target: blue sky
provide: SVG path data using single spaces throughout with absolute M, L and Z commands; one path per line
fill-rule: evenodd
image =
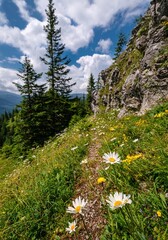
M 71 60 L 70 67 L 70 75 L 76 84 L 73 89 L 73 92 L 85 92 L 90 74 L 93 73 L 96 81 L 99 72 L 111 65 L 119 33 L 124 32 L 128 41 L 131 35 L 131 31 L 135 25 L 135 19 L 146 11 L 150 4 L 149 0 L 73 0 L 52 0 L 55 4 L 56 12 L 62 32 L 62 42 L 66 45 L 65 52 Z M 25 55 L 29 56 L 34 67 L 37 72 L 45 72 L 45 67 L 38 57 L 45 55 L 45 51 L 46 37 L 42 27 L 46 24 L 46 16 L 45 12 L 48 2 L 47 0 L 0 0 L 0 86 L 0 90 L 4 90 L 13 92 L 17 92 L 16 86 L 12 83 L 13 81 L 21 83 L 17 76 L 20 65 Z M 46 75 L 43 74 L 42 83 Z

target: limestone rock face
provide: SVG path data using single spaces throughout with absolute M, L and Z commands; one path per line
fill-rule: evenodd
M 99 88 L 95 95 L 95 100 L 93 104 L 93 111 L 95 107 L 96 111 L 98 111 L 98 106 L 103 105 L 106 109 L 115 108 L 120 109 L 119 116 L 120 118 L 128 113 L 143 114 L 152 107 L 157 104 L 162 100 L 167 99 L 168 101 L 168 0 L 152 0 L 150 7 L 140 22 L 132 32 L 132 36 L 128 44 L 126 49 L 110 67 L 99 74 L 98 84 Z

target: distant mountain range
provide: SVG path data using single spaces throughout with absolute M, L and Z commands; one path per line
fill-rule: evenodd
M 14 108 L 15 106 L 21 102 L 22 97 L 20 95 L 5 91 L 0 90 L 0 115 L 6 111 L 7 112 L 11 112 Z M 86 94 L 80 93 L 72 93 L 71 95 L 71 99 L 72 98 L 78 97 L 81 98 L 86 96 Z
M 5 91 L 1 91 L 0 89 L 0 114 L 4 113 L 5 111 L 7 112 L 11 112 L 17 104 L 19 104 L 21 100 L 21 96 L 20 95 Z

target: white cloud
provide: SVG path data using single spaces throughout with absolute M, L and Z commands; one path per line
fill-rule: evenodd
M 103 54 L 94 54 L 91 56 L 84 56 L 78 59 L 77 62 L 80 66 L 78 67 L 74 66 L 71 66 L 70 71 L 71 69 L 70 74 L 73 79 L 76 83 L 77 84 L 73 87 L 73 91 L 76 92 L 86 92 L 86 90 L 88 83 L 89 78 L 91 73 L 93 74 L 95 81 L 97 81 L 100 71 L 108 67 L 112 64 L 112 61 L 111 56 Z
M 4 13 L 0 12 L 0 26 L 3 25 L 4 25 L 8 23 L 8 19 L 7 19 L 5 14 Z
M 18 78 L 16 74 L 17 74 L 17 71 L 5 68 L 0 67 L 0 89 L 3 90 L 12 92 L 16 92 L 17 94 L 17 90 L 14 84 L 13 85 L 13 81 L 18 82 Z
M 115 0 L 111 1 L 107 0 L 81 0 L 83 1 L 75 0 L 54 0 L 56 11 L 59 21 L 59 25 L 62 30 L 62 40 L 65 44 L 67 49 L 71 50 L 73 52 L 77 52 L 80 48 L 85 47 L 94 39 L 94 29 L 97 27 L 108 28 L 115 19 L 116 14 L 124 10 L 124 16 L 126 20 L 131 18 L 135 13 L 139 15 L 144 11 L 144 6 L 151 0 L 129 0 L 125 1 L 121 0 Z M 23 58 L 23 55 L 28 55 L 30 58 L 36 71 L 39 72 L 44 71 L 44 67 L 38 56 L 44 56 L 46 39 L 43 29 L 46 19 L 45 10 L 49 1 L 39 0 L 34 1 L 37 10 L 43 17 L 43 21 L 40 21 L 32 17 L 28 9 L 28 1 L 24 0 L 12 0 L 16 5 L 22 18 L 27 21 L 27 25 L 24 29 L 20 29 L 17 27 L 12 27 L 5 25 L 0 27 L 0 44 L 7 44 L 20 50 L 22 54 L 21 59 Z M 74 79 L 78 82 L 74 89 L 74 90 L 83 92 L 86 88 L 88 79 L 91 71 L 96 79 L 99 72 L 109 66 L 112 62 L 111 57 L 108 55 L 93 54 L 92 56 L 82 56 L 77 62 L 80 66 L 79 68 L 74 65 L 71 68 L 71 73 Z M 13 70 L 0 68 L 2 71 L 0 77 L 1 77 L 0 88 L 5 87 L 12 89 L 14 88 L 8 80 L 15 79 Z M 99 50 L 103 53 L 107 54 L 111 44 L 111 39 L 101 39 L 98 44 Z M 0 21 L 4 24 L 8 23 L 5 16 L 2 12 L 0 15 Z
M 29 12 L 27 8 L 27 4 L 25 0 L 12 0 L 13 2 L 18 8 L 22 18 L 28 22 L 32 19 L 31 18 L 29 14 Z
M 98 43 L 98 48 L 97 46 L 96 50 L 101 52 L 104 53 L 109 53 L 111 45 L 112 45 L 112 41 L 108 38 L 109 39 L 101 39 Z
M 43 55 L 45 51 L 45 34 L 43 30 L 43 23 L 36 19 L 31 19 L 33 20 L 29 23 L 28 23 L 25 29 L 21 30 L 18 27 L 0 26 L 0 37 L 1 35 L 0 42 L 6 44 L 7 44 L 14 47 L 19 49 L 23 54 L 29 56 L 31 59 L 34 66 L 37 70 L 41 70 L 41 61 L 39 60 L 39 56 L 43 56 Z
M 94 27 L 100 27 L 107 28 L 112 22 L 114 20 L 117 13 L 123 11 L 128 15 L 134 12 L 140 13 L 144 11 L 144 6 L 151 1 L 149 0 L 129 0 L 125 1 L 121 0 L 115 0 L 111 1 L 107 0 L 96 0 L 92 1 L 86 0 L 78 1 L 80 0 L 54 0 L 56 11 L 62 31 L 62 39 L 65 44 L 67 48 L 74 52 L 75 52 L 80 48 L 88 45 L 92 39 L 94 35 Z M 47 7 L 47 3 L 43 0 L 36 0 L 35 3 L 38 11 L 45 17 L 45 8 Z

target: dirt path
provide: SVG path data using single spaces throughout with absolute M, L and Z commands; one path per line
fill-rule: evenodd
M 101 205 L 101 195 L 103 186 L 101 184 L 101 186 L 97 183 L 97 179 L 100 177 L 99 172 L 102 160 L 102 158 L 98 155 L 98 151 L 101 145 L 99 140 L 97 139 L 99 138 L 93 138 L 93 139 L 89 147 L 89 151 L 87 161 L 87 163 L 82 164 L 83 172 L 83 174 L 81 178 L 76 186 L 76 190 L 74 198 L 81 196 L 81 198 L 87 199 L 88 201 L 87 208 L 84 216 L 85 222 L 92 238 L 92 240 L 99 240 L 103 228 L 105 224 L 106 223 L 104 218 L 103 217 L 103 211 Z M 80 229 L 77 235 L 77 239 L 80 240 L 85 240 L 89 239 L 82 223 L 80 221 Z M 71 239 L 76 239 L 74 238 L 68 238 Z

